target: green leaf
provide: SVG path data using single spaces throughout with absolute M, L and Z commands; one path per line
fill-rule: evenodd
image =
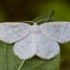
M 6 44 L 0 41 L 0 70 L 17 70 L 20 65 L 22 61 L 14 55 L 13 50 L 13 45 Z
M 60 53 L 54 58 L 53 58 L 49 60 L 45 60 L 41 59 L 36 56 L 34 56 L 34 57 L 30 59 L 25 61 L 25 62 L 21 60 L 16 56 L 14 55 L 13 50 L 13 45 L 11 45 L 4 43 L 0 41 L 0 70 L 58 70 L 59 68 L 60 57 Z M 47 21 L 53 21 L 50 19 L 54 18 L 54 11 L 51 10 L 47 12 L 42 15 L 39 16 L 32 21 L 36 22 L 43 19 L 47 19 Z
M 46 12 L 41 15 L 40 15 L 33 20 L 32 21 L 36 22 L 40 20 L 47 19 L 43 21 L 46 22 L 50 22 L 55 20 L 54 15 L 55 11 L 54 13 L 54 10 L 50 10 Z M 43 24 L 41 21 L 40 24 Z

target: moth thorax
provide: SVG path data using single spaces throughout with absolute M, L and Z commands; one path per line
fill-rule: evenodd
M 39 26 L 36 24 L 35 24 L 31 26 L 31 32 L 35 34 L 39 33 L 40 31 Z

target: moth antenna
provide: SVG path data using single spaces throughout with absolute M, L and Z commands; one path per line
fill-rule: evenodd
M 24 23 L 28 23 L 29 22 L 33 24 L 36 22 L 30 21 L 23 21 Z
M 36 22 L 38 23 L 44 20 L 48 20 L 47 19 L 43 19 Z
M 43 19 L 36 22 L 38 23 L 45 20 L 47 21 L 51 19 Z M 50 18 L 53 19 L 55 18 Z

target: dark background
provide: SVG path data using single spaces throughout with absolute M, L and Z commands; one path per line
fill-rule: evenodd
M 50 10 L 54 10 L 55 12 L 55 17 L 56 21 L 70 21 L 70 0 L 0 0 L 0 22 L 10 22 L 19 21 L 32 20 L 33 19 L 39 15 L 45 12 L 46 11 Z M 60 44 L 61 50 L 61 59 L 60 70 L 70 70 L 70 42 L 65 44 Z

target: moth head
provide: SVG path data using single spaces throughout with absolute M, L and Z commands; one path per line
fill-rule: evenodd
M 33 23 L 35 24 L 31 26 L 31 32 L 35 34 L 38 34 L 40 32 L 39 25 L 38 27 L 37 23 Z

